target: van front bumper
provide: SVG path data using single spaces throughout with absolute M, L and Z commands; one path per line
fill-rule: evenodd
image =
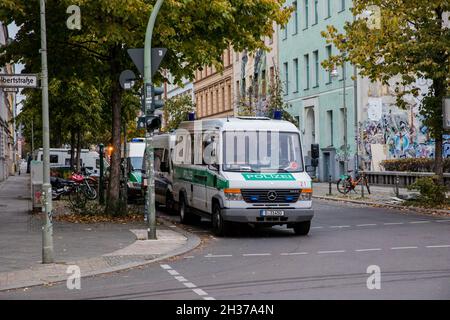
M 284 216 L 261 216 L 261 208 L 241 208 L 237 209 L 225 208 L 221 210 L 222 217 L 225 221 L 246 223 L 259 224 L 288 224 L 309 221 L 311 221 L 314 215 L 314 209 L 289 208 L 263 208 L 269 210 L 284 210 Z

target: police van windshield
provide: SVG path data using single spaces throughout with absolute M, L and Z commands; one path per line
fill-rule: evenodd
M 131 170 L 136 171 L 141 171 L 143 167 L 143 157 L 130 157 L 131 166 L 132 166 Z
M 227 131 L 223 133 L 223 171 L 248 172 L 267 172 L 271 173 L 292 172 L 304 172 L 299 133 L 293 132 L 263 131 Z

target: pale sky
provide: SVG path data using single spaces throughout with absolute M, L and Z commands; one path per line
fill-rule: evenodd
M 13 21 L 8 27 L 8 29 L 9 37 L 13 39 L 15 38 L 17 33 L 19 29 Z M 22 64 L 15 64 L 15 73 L 17 74 L 21 73 L 24 68 L 24 65 Z M 16 96 L 16 102 L 18 103 L 24 99 L 26 98 L 24 96 L 20 94 L 20 90 L 19 92 Z M 17 111 L 19 114 L 22 108 L 22 105 L 20 105 L 17 107 Z

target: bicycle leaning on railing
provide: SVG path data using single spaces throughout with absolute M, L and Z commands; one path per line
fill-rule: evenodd
M 348 170 L 348 174 L 344 175 L 342 175 L 340 179 L 337 182 L 337 189 L 340 193 L 344 194 L 348 194 L 348 193 L 353 190 L 357 194 L 356 187 L 361 184 L 366 187 L 369 194 L 371 194 L 369 184 L 368 178 L 363 173 L 354 179 L 351 174 L 354 170 Z

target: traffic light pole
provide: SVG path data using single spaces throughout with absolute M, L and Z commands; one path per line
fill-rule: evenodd
M 153 132 L 147 130 L 146 137 L 146 165 L 147 187 L 146 195 L 145 199 L 146 203 L 146 214 L 148 225 L 148 239 L 156 240 L 156 225 L 155 202 L 154 177 L 154 161 L 153 138 Z M 144 87 L 145 107 L 146 115 L 150 115 L 153 113 L 152 106 L 153 101 L 152 92 L 152 88 L 153 84 L 152 79 L 152 39 L 153 31 L 157 16 L 164 1 L 165 0 L 157 0 L 152 11 L 148 24 L 145 38 L 144 57 Z

